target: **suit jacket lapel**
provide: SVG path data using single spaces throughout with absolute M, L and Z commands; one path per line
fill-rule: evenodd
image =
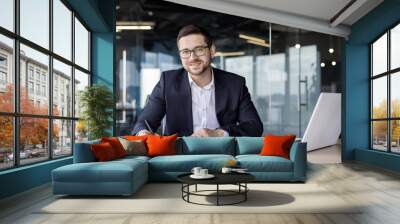
M 185 127 L 185 128 L 190 134 L 193 133 L 193 120 L 192 105 L 192 101 L 191 90 L 188 77 L 188 73 L 184 70 L 183 71 L 179 77 L 181 79 L 177 82 L 176 89 L 177 87 L 177 92 L 180 96 L 175 100 L 178 100 L 182 103 L 178 104 L 182 107 L 175 109 L 178 110 L 182 110 L 184 115 L 186 115 L 183 117 L 187 119 L 180 119 L 185 123 L 181 124 L 181 125 Z
M 220 125 L 224 125 L 221 122 L 223 113 L 226 107 L 228 97 L 225 84 L 222 79 L 222 77 L 218 69 L 213 68 L 214 75 L 215 89 L 215 106 L 217 118 L 220 124 Z

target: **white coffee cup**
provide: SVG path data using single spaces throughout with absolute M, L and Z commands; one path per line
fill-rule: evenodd
M 227 167 L 222 167 L 222 168 L 221 172 L 224 173 L 229 173 L 233 170 L 231 168 Z
M 201 169 L 200 172 L 200 176 L 207 176 L 208 174 L 208 169 Z
M 202 167 L 194 167 L 195 168 L 192 168 L 191 172 L 195 175 L 197 175 L 198 176 L 202 174 L 200 173 L 202 169 Z

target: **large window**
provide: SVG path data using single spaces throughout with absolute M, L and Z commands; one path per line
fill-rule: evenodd
M 371 114 L 371 149 L 396 153 L 400 153 L 400 74 L 400 23 L 394 27 L 390 29 L 371 43 L 370 47 L 371 57 Z
M 90 85 L 90 31 L 64 0 L 0 0 L 0 7 L 0 164 L 0 170 L 8 169 L 20 166 L 72 155 L 74 142 L 77 141 L 76 126 L 79 117 L 78 106 L 74 107 L 79 101 L 79 92 L 86 86 Z M 79 140 L 87 140 L 85 126 L 79 126 Z

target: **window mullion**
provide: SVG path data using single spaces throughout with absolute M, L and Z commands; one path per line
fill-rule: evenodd
M 75 13 L 76 12 L 72 11 L 71 21 L 72 25 L 72 29 L 71 36 L 72 34 L 71 43 L 72 48 L 71 50 L 72 62 L 73 66 L 71 67 L 72 71 L 71 76 L 71 90 L 72 94 L 71 96 L 72 100 L 71 111 L 71 117 L 75 118 L 75 23 L 74 19 L 75 17 Z M 74 120 L 70 123 L 72 123 L 71 144 L 72 155 L 74 154 L 75 132 L 76 121 Z
M 15 111 L 14 120 L 14 136 L 13 134 L 14 142 L 14 166 L 19 166 L 20 162 L 20 155 L 19 150 L 20 140 L 19 135 L 20 137 L 20 119 L 17 115 L 19 114 L 20 110 L 19 104 L 20 98 L 20 42 L 18 38 L 15 38 L 14 41 L 14 79 L 14 113 Z M 14 0 L 14 29 L 17 35 L 19 35 L 20 27 L 19 11 L 20 5 L 20 0 Z
M 387 91 L 388 103 L 387 107 L 388 111 L 388 118 L 392 118 L 391 107 L 391 73 L 387 74 L 387 87 L 388 93 Z M 390 47 L 391 49 L 390 42 L 390 28 L 387 34 L 387 71 L 390 71 Z M 391 135 L 391 125 L 392 121 L 390 120 L 389 119 L 387 128 L 388 132 L 388 152 L 391 152 L 391 142 L 392 144 Z
M 52 55 L 49 55 L 49 62 L 48 81 L 49 85 L 48 86 L 49 109 L 48 111 L 50 118 L 49 116 L 48 123 L 48 145 L 49 159 L 53 159 L 53 120 L 52 118 L 53 114 L 53 96 L 52 92 L 53 88 L 53 59 Z M 49 48 L 50 52 L 53 52 L 53 0 L 49 0 Z

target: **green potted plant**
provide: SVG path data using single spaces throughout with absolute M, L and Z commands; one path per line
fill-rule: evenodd
M 89 140 L 97 139 L 103 137 L 110 136 L 110 133 L 106 130 L 109 130 L 112 126 L 113 104 L 113 95 L 109 88 L 104 85 L 100 84 L 96 84 L 87 87 L 79 93 L 79 105 L 82 111 L 81 114 L 81 119 L 80 124 L 84 124 L 86 126 Z

